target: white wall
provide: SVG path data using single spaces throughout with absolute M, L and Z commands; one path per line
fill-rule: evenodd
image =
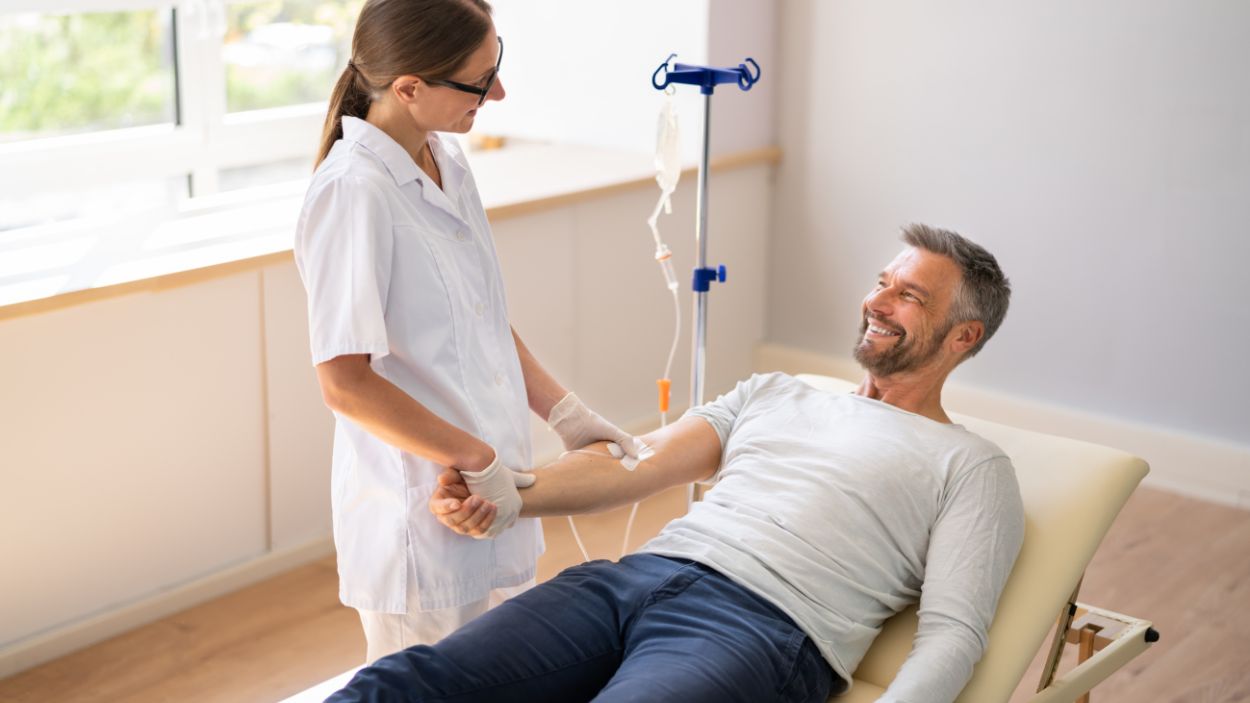
M 858 304 L 879 269 L 899 248 L 897 228 L 913 220 L 956 229 L 994 251 L 1014 284 L 1014 301 L 1003 328 L 981 355 L 956 372 L 957 380 L 998 392 L 1250 448 L 1250 307 L 1242 302 L 1246 264 L 1250 255 L 1250 3 L 1231 1 L 1126 0 L 1099 2 L 1002 3 L 983 0 L 941 3 L 797 0 L 781 4 L 782 72 L 778 111 L 784 159 L 779 175 L 770 251 L 769 340 L 847 358 L 857 328 Z
M 508 93 L 505 99 L 480 111 L 474 130 L 542 141 L 610 147 L 649 152 L 655 149 L 655 126 L 663 95 L 651 86 L 651 73 L 673 52 L 679 53 L 679 60 L 698 64 L 706 61 L 708 0 L 692 0 L 674 3 L 663 0 L 640 0 L 628 3 L 578 0 L 496 0 L 493 4 L 497 31 L 505 40 L 505 54 L 500 76 Z M 697 91 L 684 91 L 677 99 L 682 116 L 698 114 Z
M 712 153 L 720 154 L 775 145 L 772 90 L 776 84 L 775 41 L 778 11 L 775 0 L 636 0 L 629 2 L 570 0 L 494 0 L 495 24 L 506 45 L 501 75 L 508 97 L 481 110 L 474 131 L 543 141 L 609 147 L 648 152 L 655 149 L 657 115 L 664 97 L 650 85 L 653 71 L 672 53 L 679 54 L 674 62 L 735 67 L 750 55 L 763 67 L 767 78 L 747 93 L 732 85 L 717 87 L 713 100 Z M 683 154 L 688 162 L 700 156 L 703 101 L 696 86 L 678 86 L 674 99 L 681 123 Z
M 760 80 L 748 91 L 743 91 L 735 85 L 724 84 L 717 88 L 713 98 L 710 142 L 713 155 L 777 145 L 777 109 L 784 107 L 777 102 L 781 75 L 777 48 L 780 10 L 775 0 L 713 0 L 708 20 L 708 65 L 719 67 L 736 67 L 749 57 L 755 60 L 761 71 Z M 697 142 L 702 120 L 693 121 L 685 133 L 687 141 Z

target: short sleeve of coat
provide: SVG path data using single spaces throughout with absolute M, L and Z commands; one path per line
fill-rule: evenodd
M 313 365 L 347 354 L 368 354 L 375 360 L 386 355 L 389 349 L 385 315 L 393 248 L 392 217 L 385 197 L 378 186 L 363 178 L 347 176 L 331 180 L 307 194 L 295 238 L 296 261 L 308 295 L 309 329 Z

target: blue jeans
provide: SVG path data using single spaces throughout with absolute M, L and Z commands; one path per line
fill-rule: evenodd
M 327 702 L 453 701 L 459 703 L 562 701 L 723 702 L 803 701 L 822 702 L 845 687 L 804 632 L 783 612 L 714 570 L 696 562 L 638 553 L 616 563 L 597 561 L 576 566 L 484 614 L 434 646 L 415 646 L 381 659 L 360 672 Z

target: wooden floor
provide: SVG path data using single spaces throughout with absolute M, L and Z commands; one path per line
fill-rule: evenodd
M 9 703 L 101 701 L 138 703 L 154 701 L 274 702 L 361 663 L 365 649 L 356 613 L 337 603 L 334 562 L 327 558 L 1 681 L 0 700 Z M 1088 570 L 1081 600 L 1152 620 L 1163 636 L 1159 643 L 1095 690 L 1093 702 L 1221 703 L 1250 700 L 1250 513 L 1141 487 L 1127 505 Z M 627 510 L 577 519 L 592 558 L 617 557 Z M 581 559 L 564 519 L 545 520 L 549 548 L 539 564 L 540 581 Z M 684 492 L 678 488 L 644 502 L 631 546 L 638 545 L 684 509 Z M 1040 656 L 1011 701 L 1027 701 L 1040 673 Z

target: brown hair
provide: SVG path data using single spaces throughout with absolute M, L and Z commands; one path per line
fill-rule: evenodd
M 974 356 L 997 331 L 1007 312 L 1011 291 L 1010 281 L 1003 273 L 995 257 L 984 248 L 954 232 L 921 224 L 911 224 L 903 229 L 902 240 L 909 245 L 950 258 L 960 267 L 962 278 L 947 319 L 947 324 L 978 320 L 984 324 L 985 332 L 978 344 L 969 350 L 966 358 Z
M 342 116 L 364 118 L 373 99 L 399 76 L 415 75 L 430 79 L 446 79 L 456 72 L 483 41 L 491 26 L 491 6 L 484 0 L 367 0 L 358 17 L 352 39 L 352 57 L 333 88 L 316 163 L 320 165 L 335 142 L 342 137 Z

